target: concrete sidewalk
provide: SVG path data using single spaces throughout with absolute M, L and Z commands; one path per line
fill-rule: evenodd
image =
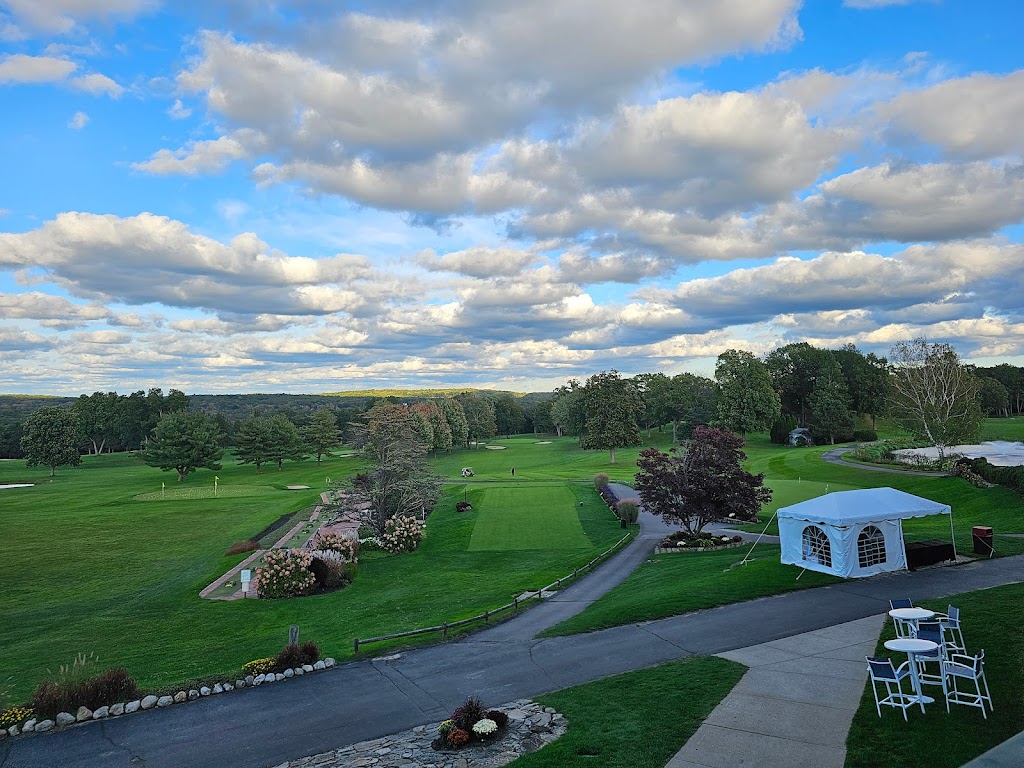
M 885 617 L 883 613 L 847 623 L 720 654 L 751 668 L 665 768 L 732 768 L 736 766 L 756 766 L 760 768 L 843 768 L 846 756 L 845 742 L 855 713 L 859 707 L 867 677 L 864 657 L 874 654 Z

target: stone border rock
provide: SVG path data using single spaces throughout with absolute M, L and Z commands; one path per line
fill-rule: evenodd
M 29 733 L 39 733 L 70 726 L 134 713 L 189 702 L 239 689 L 280 682 L 307 674 L 333 668 L 337 665 L 333 658 L 326 658 L 313 664 L 286 670 L 282 673 L 272 673 L 236 679 L 233 683 L 227 681 L 215 683 L 212 687 L 203 686 L 198 689 L 183 690 L 171 695 L 158 696 L 151 694 L 136 700 L 99 707 L 95 712 L 82 705 L 75 714 L 60 712 L 54 720 L 39 720 L 34 717 L 5 729 L 0 729 L 0 740 Z
M 524 699 L 498 707 L 509 715 L 509 722 L 505 735 L 493 742 L 480 742 L 460 750 L 435 751 L 430 744 L 437 735 L 437 723 L 421 726 L 385 737 L 282 763 L 274 768 L 429 768 L 499 768 L 558 739 L 565 733 L 568 723 L 564 717 L 553 709 Z

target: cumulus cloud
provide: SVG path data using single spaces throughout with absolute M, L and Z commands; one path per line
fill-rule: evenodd
M 75 88 L 87 92 L 93 95 L 107 95 L 113 98 L 118 98 L 125 92 L 124 88 L 111 78 L 98 73 L 95 73 L 71 79 L 70 84 Z
M 474 247 L 466 250 L 451 252 L 439 255 L 430 250 L 417 256 L 416 262 L 425 269 L 436 272 L 454 272 L 469 276 L 484 277 L 500 275 L 514 275 L 538 260 L 533 252 L 509 248 Z
M 155 5 L 155 0 L 5 0 L 3 5 L 19 24 L 45 33 L 68 33 L 74 29 L 77 22 L 110 17 L 121 17 L 128 18 L 148 7 Z
M 67 78 L 78 67 L 75 63 L 66 59 L 47 56 L 33 56 L 21 54 L 11 54 L 0 60 L 0 84 L 59 82 Z
M 172 119 L 179 120 L 188 118 L 192 113 L 191 108 L 186 107 L 180 99 L 176 99 L 170 108 L 168 108 L 167 113 Z
M 83 128 L 89 123 L 89 117 L 86 113 L 79 111 L 74 114 L 68 123 L 68 127 L 78 131 Z
M 0 317 L 8 319 L 33 319 L 48 327 L 59 329 L 65 329 L 79 327 L 93 321 L 106 320 L 111 317 L 111 312 L 99 303 L 77 304 L 60 297 L 38 291 L 21 293 L 0 293 Z
M 244 131 L 232 136 L 223 136 L 214 140 L 192 141 L 184 147 L 174 151 L 162 149 L 153 154 L 149 160 L 133 164 L 133 168 L 158 175 L 175 174 L 194 175 L 221 171 L 234 161 L 249 156 L 250 152 L 261 143 L 261 137 L 253 131 Z
M 44 270 L 48 278 L 79 297 L 136 304 L 156 302 L 169 306 L 202 308 L 249 313 L 272 311 L 287 314 L 341 311 L 340 301 L 325 309 L 317 299 L 317 291 L 337 291 L 372 276 L 368 259 L 358 255 L 340 254 L 323 258 L 293 257 L 272 250 L 252 233 L 239 234 L 228 244 L 192 233 L 183 223 L 148 213 L 129 218 L 65 212 L 36 230 L 21 234 L 0 234 L 0 268 L 34 268 Z

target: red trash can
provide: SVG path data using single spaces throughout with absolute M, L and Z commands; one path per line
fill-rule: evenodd
M 986 526 L 975 526 L 972 528 L 973 548 L 973 553 L 987 556 L 992 554 L 994 549 L 993 540 L 993 528 Z

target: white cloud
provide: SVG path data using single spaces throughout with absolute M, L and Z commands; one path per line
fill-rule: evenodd
M 86 113 L 79 111 L 74 114 L 68 123 L 68 127 L 76 130 L 80 130 L 88 124 L 90 118 Z
M 133 168 L 158 175 L 175 174 L 193 175 L 218 172 L 225 168 L 232 162 L 249 156 L 252 149 L 261 143 L 260 137 L 252 131 L 237 132 L 234 136 L 223 136 L 215 140 L 191 141 L 183 148 L 173 151 L 165 149 L 158 150 L 148 161 L 132 164 Z
M 112 315 L 107 308 L 97 303 L 85 304 L 75 304 L 63 298 L 38 291 L 13 294 L 0 292 L 0 317 L 8 319 L 33 319 L 48 327 L 62 329 L 79 327 L 90 322 L 109 319 Z
M 74 88 L 87 92 L 93 95 L 107 95 L 113 98 L 117 99 L 125 92 L 124 88 L 112 79 L 104 75 L 98 73 L 89 74 L 89 75 L 73 78 L 70 82 Z
M 171 107 L 167 109 L 167 113 L 172 119 L 179 120 L 188 118 L 192 113 L 192 109 L 185 106 L 180 99 L 176 99 Z
M 155 0 L 4 0 L 3 5 L 14 18 L 23 25 L 47 33 L 67 33 L 72 31 L 78 21 L 111 17 L 130 17 L 148 7 L 155 5 Z
M 416 263 L 429 271 L 442 272 L 454 272 L 469 276 L 484 277 L 503 275 L 515 275 L 528 266 L 537 261 L 537 255 L 531 252 L 510 248 L 491 248 L 479 246 L 464 250 L 437 255 L 432 251 L 425 252 L 417 256 Z
M 32 56 L 21 54 L 13 54 L 4 57 L 0 62 L 0 84 L 36 83 L 55 82 L 63 81 L 78 67 L 75 63 L 65 59 L 46 56 Z

